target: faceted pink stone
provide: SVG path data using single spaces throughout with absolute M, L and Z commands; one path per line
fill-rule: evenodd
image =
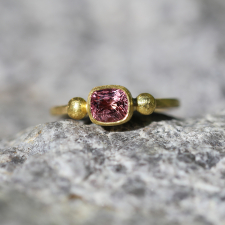
M 128 100 L 127 96 L 123 90 L 119 89 L 111 88 L 113 89 L 104 89 L 93 92 L 93 93 L 91 97 L 91 112 L 94 119 L 101 122 L 116 122 L 125 118 L 128 112 Z

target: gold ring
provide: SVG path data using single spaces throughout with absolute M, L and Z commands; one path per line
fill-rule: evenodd
M 130 91 L 126 88 L 122 86 L 116 85 L 106 85 L 93 88 L 89 93 L 87 103 L 83 98 L 77 97 L 71 99 L 67 105 L 59 106 L 51 108 L 51 115 L 67 115 L 73 119 L 79 120 L 83 118 L 88 114 L 91 121 L 96 124 L 103 126 L 113 126 L 122 124 L 128 122 L 131 118 L 135 110 L 144 115 L 150 115 L 155 111 L 159 109 L 164 109 L 179 106 L 179 100 L 175 99 L 156 99 L 151 95 L 147 93 L 143 93 L 137 96 L 137 98 L 132 98 Z

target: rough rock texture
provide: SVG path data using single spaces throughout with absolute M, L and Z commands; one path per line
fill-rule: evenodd
M 29 128 L 18 134 L 10 140 L 0 141 L 0 225 L 43 225 L 47 224 L 62 225 L 72 224 L 99 225 L 122 225 L 131 224 L 146 225 L 150 224 L 159 225 L 188 225 L 200 225 L 225 224 L 225 218 L 225 110 L 215 114 L 193 119 L 180 120 L 157 114 L 141 118 L 137 113 L 129 123 L 116 127 L 108 127 L 104 128 L 91 123 L 87 120 L 77 121 L 67 119 L 39 125 Z
M 182 225 L 225 225 L 225 160 L 224 156 L 225 136 L 225 111 L 200 117 L 205 112 L 211 113 L 223 108 L 225 103 L 225 0 L 159 0 L 155 1 L 117 0 L 110 1 L 100 0 L 0 0 L 0 138 L 0 180 L 0 225 L 113 225 L 150 225 Z M 162 115 L 140 118 L 137 114 L 129 123 L 119 127 L 105 128 L 92 124 L 88 121 L 61 120 L 57 122 L 47 112 L 52 105 L 64 104 L 74 97 L 82 97 L 86 99 L 91 88 L 107 84 L 116 84 L 126 86 L 135 97 L 142 92 L 149 92 L 156 97 L 177 97 L 181 99 L 182 107 L 172 114 L 181 118 L 197 116 L 197 118 L 181 120 Z M 29 128 L 9 139 L 8 137 L 24 128 L 40 123 L 41 125 Z
M 86 99 L 90 90 L 95 86 L 111 84 L 123 85 L 128 88 L 135 97 L 140 93 L 149 92 L 157 97 L 179 97 L 182 101 L 182 107 L 174 115 L 184 117 L 201 115 L 206 112 L 213 112 L 224 107 L 225 99 L 225 0 L 157 0 L 153 1 L 143 0 L 47 0 L 0 0 L 0 7 L 0 137 L 6 137 L 16 133 L 29 126 L 54 120 L 47 113 L 51 105 L 66 104 L 72 97 L 82 97 Z

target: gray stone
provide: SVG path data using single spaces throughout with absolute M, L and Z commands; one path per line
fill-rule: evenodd
M 23 0 L 0 0 L 0 7 L 0 190 L 0 225 L 68 225 L 72 224 L 89 225 L 126 225 L 130 224 L 147 225 L 175 225 L 179 224 L 190 225 L 216 224 L 224 225 L 225 221 L 225 161 L 224 157 L 225 135 L 225 111 L 213 112 L 223 108 L 225 103 L 225 41 L 225 0 L 160 0 L 154 1 L 116 0 L 110 1 L 98 0 L 94 1 L 86 0 L 41 0 L 37 1 Z M 169 116 L 156 114 L 148 117 L 140 117 L 137 113 L 129 123 L 118 127 L 102 127 L 92 124 L 89 120 L 75 121 L 67 118 L 54 122 L 55 118 L 50 117 L 48 110 L 52 105 L 65 104 L 73 97 L 78 96 L 86 98 L 92 87 L 107 84 L 118 84 L 127 87 L 135 97 L 142 92 L 149 92 L 156 97 L 177 97 L 181 99 L 182 107 L 171 115 L 188 119 L 176 119 Z M 33 126 L 17 134 L 12 136 L 28 126 Z M 202 116 L 206 112 L 210 114 Z
M 121 225 L 131 224 L 145 225 L 149 224 L 170 225 L 182 224 L 186 225 L 225 224 L 225 193 L 224 189 L 225 181 L 225 110 L 199 118 L 181 120 L 160 114 L 142 117 L 136 113 L 131 121 L 126 124 L 115 127 L 103 127 L 92 124 L 87 120 L 76 121 L 68 119 L 42 124 L 26 129 L 10 139 L 0 141 L 0 224 L 4 225 L 75 224 L 90 225 L 94 224 L 99 225 L 112 224 Z

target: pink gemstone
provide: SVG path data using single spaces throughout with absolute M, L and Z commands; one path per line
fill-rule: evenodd
M 93 92 L 91 98 L 91 112 L 94 119 L 101 122 L 116 122 L 121 120 L 126 117 L 126 116 L 128 112 L 128 100 L 127 96 L 123 90 L 119 89 L 113 89 L 115 88 L 111 89 L 104 89 Z

